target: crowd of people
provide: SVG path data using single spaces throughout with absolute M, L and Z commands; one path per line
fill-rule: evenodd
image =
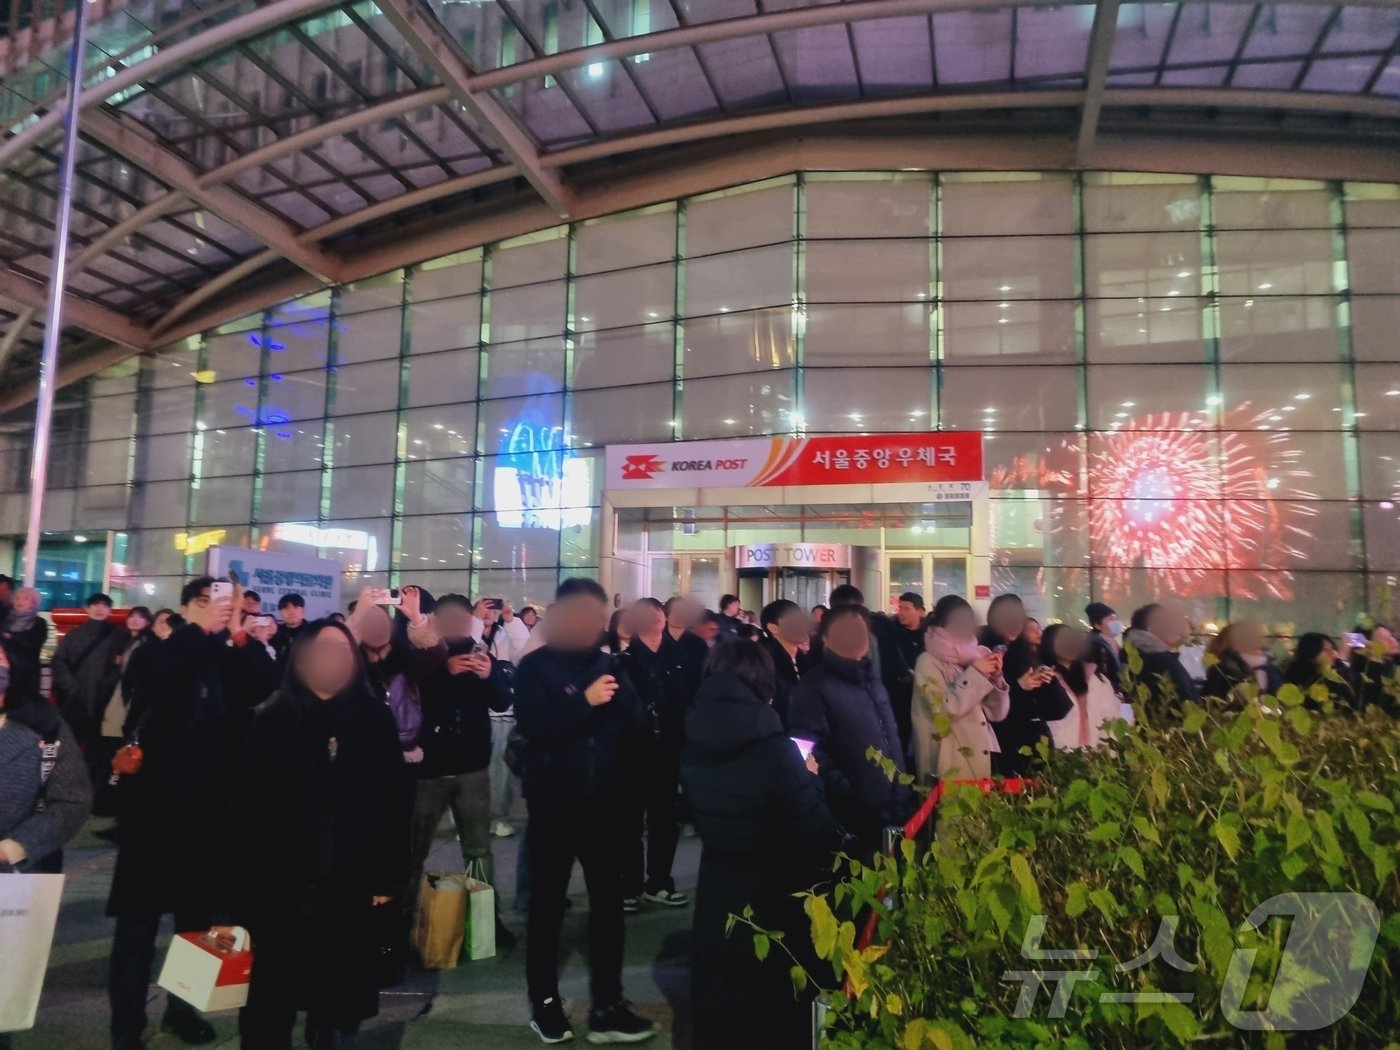
M 872 748 L 918 782 L 1033 773 L 1038 748 L 1096 748 L 1121 717 L 1166 718 L 1204 697 L 1242 705 L 1296 685 L 1310 705 L 1397 715 L 1396 637 L 1375 623 L 1339 639 L 1305 633 L 1286 662 L 1275 664 L 1260 625 L 1244 620 L 1220 630 L 1197 661 L 1184 614 L 1167 602 L 1135 610 L 1127 625 L 1101 601 L 1084 610 L 1088 628 L 1033 620 L 1016 594 L 994 598 L 983 623 L 965 598 L 902 595 L 890 614 L 872 614 L 858 588 L 843 584 L 813 611 L 781 598 L 752 616 L 729 594 L 710 612 L 688 597 L 645 598 L 618 609 L 596 581 L 564 580 L 548 611 L 415 588 L 365 591 L 344 615 L 309 622 L 298 594 L 278 596 L 279 621 L 263 613 L 263 597 L 202 577 L 185 585 L 178 609 L 132 608 L 118 627 L 109 597 L 95 594 L 52 658 L 54 706 L 41 699 L 39 657 L 47 631 L 36 592 L 0 581 L 0 870 L 53 871 L 92 807 L 116 815 L 117 862 L 107 909 L 115 924 L 110 964 L 111 1033 L 115 1050 L 142 1048 L 158 927 L 171 914 L 179 931 L 241 926 L 251 931 L 256 963 L 239 1031 L 249 1050 L 288 1049 L 299 1011 L 312 1047 L 354 1047 L 359 1024 L 377 1011 L 379 989 L 401 980 L 424 867 L 439 823 L 451 813 L 465 870 L 494 885 L 492 840 L 517 834 L 509 818 L 518 793 L 527 802 L 515 901 L 528 915 L 525 953 L 532 1030 L 548 1045 L 575 1038 L 558 985 L 558 960 L 571 871 L 581 864 L 588 894 L 589 1041 L 642 1043 L 655 1027 L 630 1009 L 621 984 L 626 915 L 646 907 L 686 908 L 692 901 L 672 873 L 683 823 L 693 825 L 704 847 L 695 896 L 692 965 L 697 1048 L 809 1046 L 808 1004 L 793 995 L 788 960 L 758 960 L 748 938 L 728 936 L 729 916 L 750 912 L 765 929 L 792 931 L 784 946 L 804 962 L 800 893 L 829 878 L 835 852 L 870 858 L 917 807 L 917 791 L 869 759 Z M 214 1030 L 193 1007 L 170 995 L 159 1027 L 193 1046 L 213 1041 Z M 516 943 L 498 916 L 498 944 Z

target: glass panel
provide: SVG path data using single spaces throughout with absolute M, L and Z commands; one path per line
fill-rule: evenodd
M 774 243 L 791 239 L 795 232 L 795 183 L 791 178 L 740 188 L 689 200 L 685 207 L 684 254 L 691 257 L 756 245 Z
M 1225 298 L 1220 300 L 1221 360 L 1254 361 L 1306 361 L 1339 360 L 1345 357 L 1337 323 L 1339 300 L 1329 297 L 1291 298 L 1261 296 L 1256 298 Z
M 575 233 L 575 274 L 586 274 L 672 259 L 676 250 L 676 210 L 673 204 L 658 208 L 579 223 Z
M 269 384 L 266 403 L 264 407 L 266 414 L 293 420 L 320 420 L 326 413 L 326 370 L 283 374 L 279 385 Z
M 1070 363 L 1076 360 L 1075 303 L 1067 301 L 1047 302 L 1027 302 L 1006 300 L 1001 302 L 953 303 L 945 306 L 944 359 L 952 364 L 1011 364 L 1015 358 L 1024 358 L 1026 363 Z
M 189 435 L 183 433 L 166 436 L 144 437 L 138 442 L 138 464 L 137 479 L 152 481 L 167 479 L 186 478 L 190 476 L 191 455 Z
M 472 540 L 472 518 L 467 513 L 439 516 L 415 516 L 402 518 L 401 525 L 400 569 L 415 578 L 419 567 L 443 571 L 454 569 L 465 570 L 470 563 Z M 467 582 L 464 578 L 457 586 L 465 586 Z
M 971 592 L 968 586 L 967 571 L 967 559 L 963 557 L 933 557 L 933 581 L 934 589 L 933 602 L 926 602 L 930 609 L 940 599 L 948 595 L 968 596 Z
M 334 423 L 333 464 L 337 466 L 350 466 L 389 462 L 395 458 L 397 417 L 395 412 L 371 415 L 345 416 L 337 418 Z
M 666 322 L 638 327 L 581 333 L 576 336 L 571 384 L 575 389 L 601 387 L 672 379 L 674 369 L 674 325 Z
M 492 344 L 487 349 L 484 397 L 517 396 L 526 393 L 543 393 L 562 389 L 564 385 L 565 351 L 563 339 L 557 337 L 531 342 L 508 344 Z
M 252 477 L 238 478 L 224 478 L 212 481 L 206 481 L 194 491 L 191 503 L 190 523 L 192 528 L 196 526 L 208 526 L 232 522 L 247 522 L 251 517 Z
M 334 414 L 360 413 L 390 410 L 399 406 L 400 362 L 396 359 L 360 365 L 342 366 L 336 369 L 334 399 Z
M 203 476 L 207 477 L 248 474 L 252 473 L 257 440 L 257 434 L 253 428 L 205 431 L 202 435 L 202 455 L 200 461 L 200 469 Z
M 403 514 L 440 513 L 467 514 L 473 506 L 473 488 L 476 465 L 472 458 L 458 458 L 407 463 L 404 470 Z
M 560 334 L 564 329 L 567 288 L 563 282 L 493 291 L 490 296 L 490 323 L 486 336 L 488 341 L 498 343 L 522 341 Z
M 403 321 L 403 310 L 396 308 L 337 318 L 336 360 L 340 365 L 398 357 L 400 353 Z
M 954 173 L 941 175 L 943 232 L 945 236 L 1008 234 L 1051 234 L 1072 232 L 1074 225 L 1073 178 L 1066 175 L 1029 173 Z
M 783 368 L 795 363 L 794 321 L 801 324 L 801 313 L 789 307 L 779 309 L 746 311 L 738 313 L 725 312 L 708 317 L 691 319 L 684 322 L 684 353 L 682 368 L 685 377 L 720 375 L 764 369 Z
M 1196 176 L 1124 173 L 1089 173 L 1084 174 L 1083 204 L 1084 226 L 1087 231 L 1174 230 L 1197 229 L 1200 217 L 1200 193 Z
M 389 306 L 401 306 L 403 295 L 403 270 L 354 282 L 343 287 L 340 294 L 339 311 L 341 315 L 365 312 Z
M 258 380 L 251 378 L 205 384 L 202 388 L 199 419 L 207 429 L 228 428 L 249 424 L 257 420 L 258 392 Z
M 652 555 L 649 560 L 650 595 L 659 596 L 662 600 L 682 593 L 681 568 L 681 558 L 677 557 Z
M 717 610 L 721 593 L 721 577 L 724 570 L 723 559 L 715 557 L 691 556 L 689 560 L 690 580 L 689 597 L 699 602 L 706 608 Z
M 426 405 L 451 402 L 472 401 L 476 399 L 480 366 L 480 355 L 476 349 L 459 349 L 441 353 L 412 356 L 407 363 L 409 405 Z
M 1247 297 L 1265 295 L 1324 295 L 1333 293 L 1333 233 L 1325 230 L 1298 232 L 1289 231 L 1217 232 L 1216 251 L 1221 294 Z
M 944 239 L 941 272 L 945 298 L 949 300 L 985 300 L 992 301 L 1069 298 L 1075 294 L 1074 282 L 1076 243 L 1069 237 L 1009 237 Z
M 905 593 L 916 593 L 922 596 L 926 594 L 923 570 L 924 559 L 921 554 L 911 557 L 888 557 L 888 608 L 896 605 L 900 596 Z M 926 607 L 931 607 L 931 603 L 925 601 Z
M 410 353 L 417 354 L 468 347 L 475 348 L 480 340 L 480 295 L 471 295 L 456 298 L 414 303 L 409 309 Z
M 868 175 L 808 175 L 805 185 L 806 236 L 810 238 L 867 237 L 920 237 L 932 234 L 933 196 L 933 179 L 927 174 L 872 173 Z
M 134 486 L 131 504 L 133 525 L 139 528 L 174 526 L 182 527 L 186 524 L 190 482 L 186 480 L 164 482 L 149 482 Z
M 898 305 L 847 305 L 833 306 L 811 305 L 797 315 L 799 322 L 805 317 L 804 362 L 810 366 L 838 366 L 859 363 L 869 366 L 902 365 L 928 363 L 931 358 L 930 326 L 932 306 L 921 302 Z
M 476 431 L 477 405 L 470 403 L 411 409 L 403 413 L 402 431 L 406 458 L 412 460 L 470 456 L 476 450 Z
M 1298 180 L 1221 176 L 1211 179 L 1213 194 L 1212 204 L 1214 224 L 1219 229 L 1243 228 L 1258 229 L 1323 228 L 1332 226 L 1331 213 L 1333 195 L 1324 183 Z
M 764 306 L 791 304 L 794 296 L 794 257 L 792 244 L 782 244 L 687 261 L 683 266 L 684 292 L 684 309 L 687 316 L 732 312 Z
M 1358 426 L 1364 430 L 1400 430 L 1400 364 L 1356 365 L 1356 387 Z
M 1144 299 L 1092 300 L 1087 304 L 1086 351 L 1089 362 L 1123 363 L 1139 359 L 1156 363 L 1205 361 L 1206 355 L 1202 324 L 1203 311 L 1209 309 L 1208 300 L 1169 298 L 1165 299 Z
M 264 333 L 254 332 L 245 333 L 243 338 L 263 344 L 268 352 L 266 366 L 269 370 L 285 372 L 324 368 L 328 362 L 328 345 L 331 326 L 327 307 L 319 307 L 314 311 L 309 311 L 305 317 L 268 327 Z
M 143 432 L 150 434 L 187 433 L 192 429 L 195 413 L 195 388 L 192 382 L 174 388 L 154 390 L 150 395 L 148 408 L 143 417 Z
M 578 279 L 574 282 L 576 331 L 586 331 L 599 328 L 614 328 L 670 318 L 674 312 L 676 272 L 672 263 L 635 269 L 616 271 Z
M 1226 365 L 1221 367 L 1221 393 L 1223 397 L 1224 427 L 1242 429 L 1332 430 L 1342 427 L 1341 408 L 1342 381 L 1346 378 L 1346 370 L 1340 363 L 1328 365 Z
M 336 520 L 348 517 L 390 516 L 393 510 L 394 468 L 391 464 L 383 466 L 335 469 L 330 472 L 331 484 L 331 517 Z
M 1178 233 L 1086 236 L 1085 241 L 1085 272 L 1086 294 L 1091 297 L 1194 297 L 1201 293 L 1201 237 L 1194 232 Z
M 735 436 L 743 434 L 772 434 L 791 429 L 790 414 L 795 410 L 793 373 L 787 371 L 701 380 L 688 380 L 683 384 L 682 401 L 681 434 L 688 439 Z
M 1315 502 L 1301 504 L 1278 500 L 1270 501 L 1265 509 L 1247 500 L 1229 500 L 1224 503 L 1227 527 L 1225 550 L 1228 567 L 1235 569 L 1341 569 L 1360 568 L 1360 560 L 1353 544 L 1352 506 L 1342 502 Z
M 920 369 L 855 368 L 837 369 L 806 369 L 803 378 L 803 415 L 806 428 L 813 432 L 867 431 L 872 433 L 928 430 L 930 426 L 934 377 L 931 370 L 927 367 Z
M 831 242 L 813 241 L 806 243 L 805 266 L 806 282 L 805 295 L 808 302 L 903 302 L 927 298 L 932 278 L 930 242 L 924 240 L 846 240 Z
M 1208 400 L 1209 369 L 1199 367 L 1144 365 L 1096 365 L 1088 370 L 1088 425 L 1091 430 L 1149 430 L 1163 427 L 1193 429 L 1213 422 L 1219 400 Z
M 1347 254 L 1349 266 L 1351 290 L 1356 293 L 1400 293 L 1400 230 L 1363 230 L 1349 230 L 1347 237 Z
M 318 471 L 298 471 L 263 476 L 261 486 L 261 501 L 256 521 L 267 523 L 314 521 L 320 517 L 322 474 Z
M 579 447 L 600 446 L 612 443 L 620 443 L 669 440 L 673 432 L 674 387 L 669 383 L 640 386 L 622 386 L 605 389 L 577 391 L 571 395 L 573 428 L 572 444 Z
M 1400 296 L 1353 296 L 1350 301 L 1353 352 L 1357 360 L 1384 361 L 1394 360 L 1396 354 L 1396 333 L 1400 331 Z
M 426 263 L 414 271 L 412 278 L 412 296 L 416 306 L 427 300 L 478 293 L 481 286 L 482 267 L 480 249 L 467 252 Z
M 263 451 L 263 473 L 308 469 L 321 466 L 322 460 L 323 423 L 318 422 L 300 422 L 268 432 Z
M 525 284 L 563 279 L 566 272 L 567 252 L 566 227 L 558 227 L 501 243 L 491 253 L 490 285 L 494 289 Z
M 1024 431 L 1067 430 L 1076 426 L 1079 412 L 1079 375 L 1077 369 L 1052 367 L 1025 368 L 1009 372 L 972 368 L 943 368 L 940 399 L 942 428 L 954 430 Z

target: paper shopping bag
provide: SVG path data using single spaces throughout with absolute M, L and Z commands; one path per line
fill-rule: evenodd
M 239 1008 L 246 1004 L 254 954 L 247 946 L 248 934 L 240 927 L 235 927 L 235 937 L 231 943 L 217 939 L 206 932 L 179 933 L 172 940 L 158 982 L 159 986 L 203 1013 Z
M 430 970 L 456 969 L 462 952 L 467 911 L 466 890 L 462 876 L 453 874 L 425 874 L 421 885 L 414 937 L 414 944 L 424 968 Z
M 33 1027 L 49 957 L 64 883 L 64 875 L 0 874 L 0 1032 L 26 1030 Z
M 496 921 L 494 888 L 480 878 L 464 877 L 467 905 L 464 956 L 472 961 L 494 957 L 496 953 Z

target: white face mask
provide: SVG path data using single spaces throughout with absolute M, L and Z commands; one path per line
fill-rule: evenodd
M 1113 638 L 1121 637 L 1124 633 L 1124 625 L 1120 620 L 1114 619 L 1108 626 L 1108 632 Z

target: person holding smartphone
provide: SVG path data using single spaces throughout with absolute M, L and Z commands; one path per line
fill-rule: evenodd
M 922 780 L 952 778 L 982 779 L 992 775 L 992 756 L 1000 753 L 1000 744 L 992 726 L 1006 718 L 1012 702 L 1003 672 L 1004 653 L 977 644 L 975 611 L 961 596 L 946 595 L 936 603 L 925 634 L 925 650 L 916 661 L 912 721 L 916 770 Z M 935 727 L 939 713 L 948 717 L 948 733 L 939 737 Z
M 1055 680 L 1055 670 L 1041 661 L 1038 650 L 1027 637 L 1028 619 L 1022 599 L 1016 594 L 1003 594 L 994 599 L 989 608 L 982 639 L 984 645 L 1003 652 L 1002 673 L 1008 685 L 1011 707 L 1006 717 L 993 725 L 1001 751 L 992 761 L 993 773 L 1004 776 L 1025 776 L 1031 767 L 1035 750 L 1042 739 L 1054 744 L 1047 724 L 1065 717 L 1074 709 L 1071 700 Z
M 546 644 L 523 658 L 515 677 L 515 712 L 520 734 L 526 739 L 523 785 L 529 812 L 527 847 L 532 875 L 532 896 L 527 935 L 526 965 L 532 1029 L 547 1045 L 571 1041 L 573 1033 L 558 986 L 558 961 L 565 900 L 575 859 L 582 865 L 589 897 L 588 933 L 592 999 L 589 1021 L 592 1042 L 635 1043 L 651 1038 L 654 1024 L 633 1014 L 624 1001 L 621 978 L 625 930 L 622 903 L 624 836 L 631 824 L 632 804 L 627 800 L 626 766 L 647 727 L 640 702 L 600 643 L 608 621 L 608 595 L 595 581 L 573 577 L 560 583 L 554 607 L 545 622 Z

